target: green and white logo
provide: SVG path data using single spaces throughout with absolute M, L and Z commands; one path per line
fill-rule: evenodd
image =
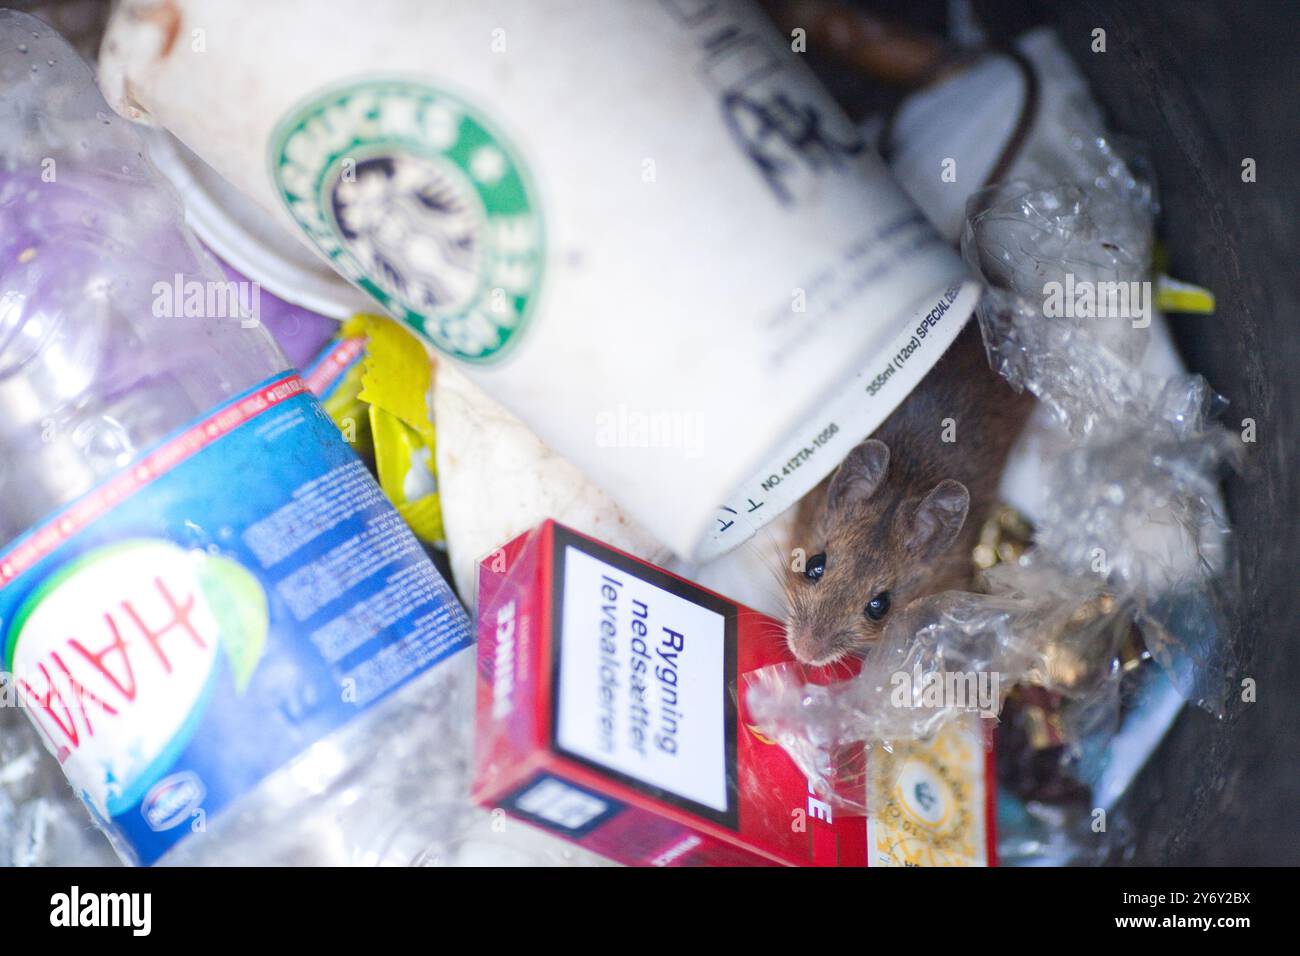
M 421 83 L 402 80 L 372 80 L 347 85 L 314 96 L 280 123 L 271 140 L 271 177 L 291 216 L 334 267 L 450 356 L 480 363 L 498 358 L 522 330 L 536 299 L 543 265 L 544 232 L 534 190 L 513 148 L 467 102 Z

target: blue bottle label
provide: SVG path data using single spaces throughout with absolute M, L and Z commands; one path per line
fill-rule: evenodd
M 73 785 L 122 850 L 147 865 L 284 764 L 395 689 L 472 641 L 467 616 L 414 537 L 296 373 L 284 373 L 228 402 L 139 457 L 135 462 L 0 551 L 0 645 L 9 693 L 25 708 Z

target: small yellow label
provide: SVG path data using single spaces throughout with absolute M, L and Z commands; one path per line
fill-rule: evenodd
M 1215 295 L 1209 290 L 1199 286 L 1177 280 L 1165 275 L 1159 275 L 1156 281 L 1154 303 L 1159 311 L 1189 314 L 1213 314 L 1216 307 Z

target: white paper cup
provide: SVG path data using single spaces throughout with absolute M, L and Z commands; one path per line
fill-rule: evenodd
M 979 295 L 976 284 L 770 23 L 745 0 L 622 0 L 548 3 L 373 0 L 364 5 L 238 0 L 125 0 L 114 14 L 101 55 L 101 80 L 115 109 L 162 124 L 251 198 L 307 237 L 332 266 L 422 333 L 563 456 L 576 464 L 683 558 L 698 561 L 730 550 L 807 492 L 890 413 L 954 338 Z

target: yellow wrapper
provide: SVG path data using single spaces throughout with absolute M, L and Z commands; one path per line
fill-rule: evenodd
M 326 409 L 359 454 L 372 461 L 382 489 L 421 541 L 441 547 L 445 543 L 436 475 L 435 450 L 436 430 L 427 404 L 433 373 L 432 360 L 422 344 L 399 324 L 381 315 L 357 314 L 343 324 L 338 339 L 365 339 L 365 357 L 339 380 L 322 399 Z

